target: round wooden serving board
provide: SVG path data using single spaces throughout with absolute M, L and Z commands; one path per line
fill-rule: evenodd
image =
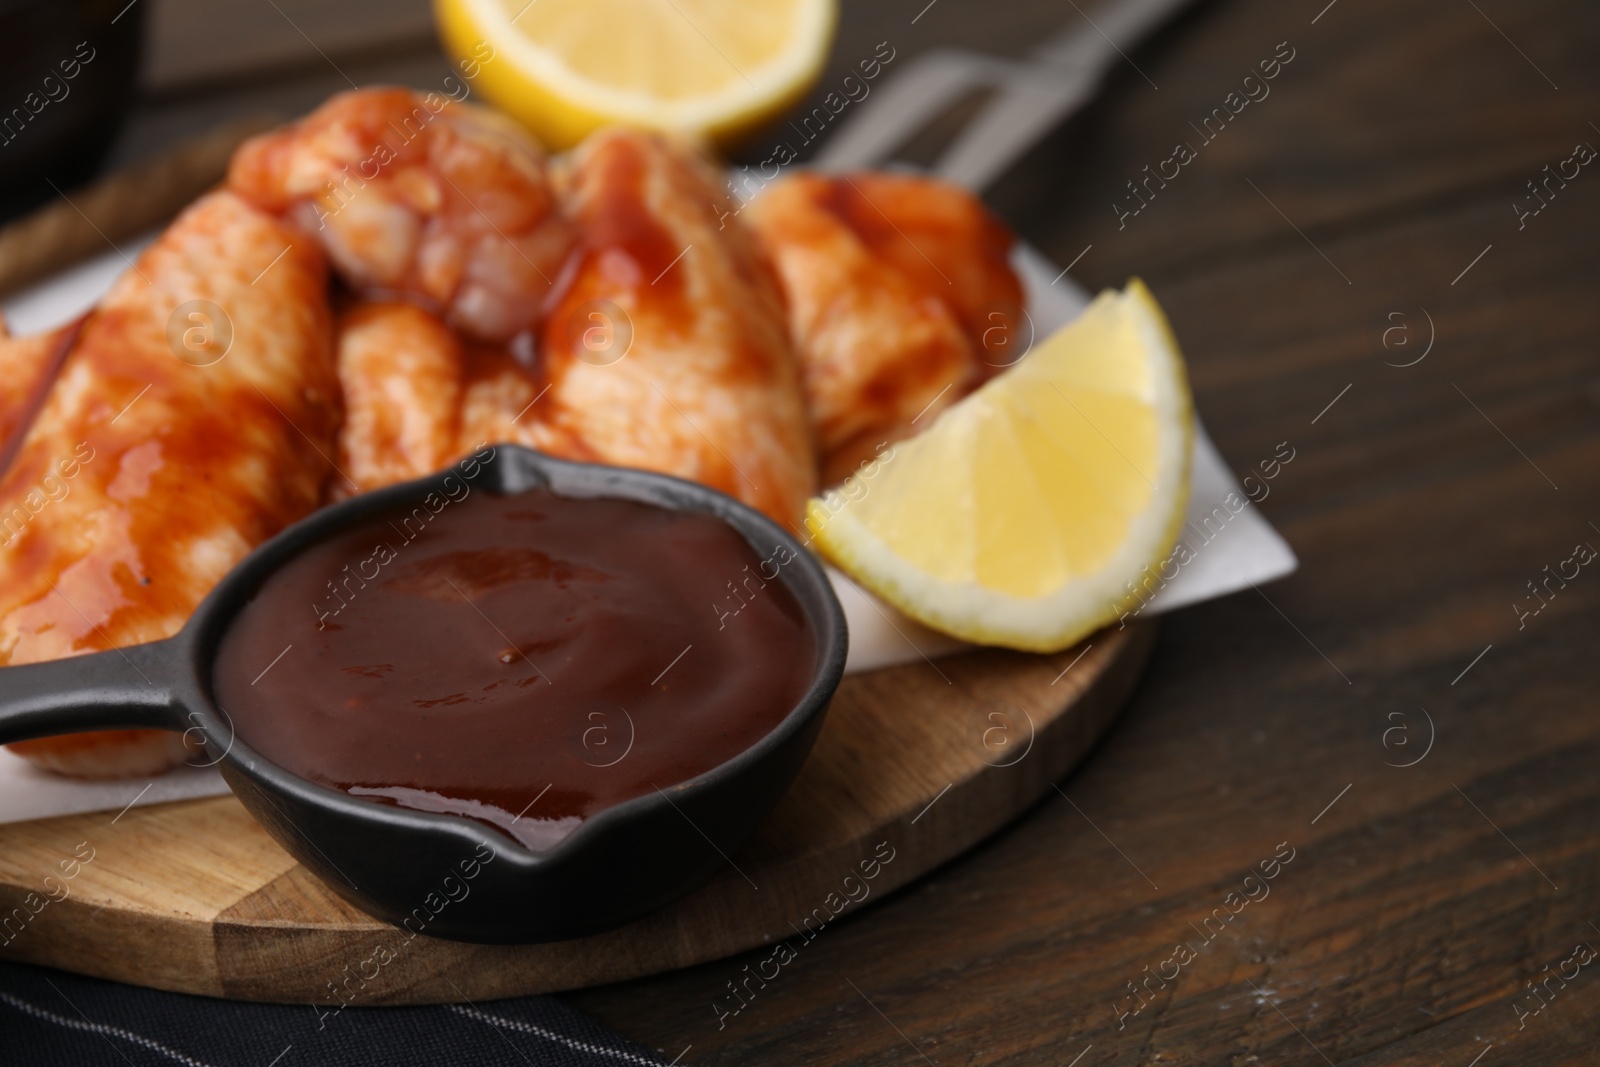
M 675 969 L 781 940 L 854 908 L 870 904 L 989 836 L 1046 793 L 1103 732 L 1133 688 L 1154 642 L 1154 623 L 1142 622 L 1051 657 L 983 650 L 845 678 L 808 763 L 775 811 L 721 872 L 685 899 L 628 927 L 578 941 L 528 946 L 480 946 L 409 935 L 353 909 L 283 851 L 231 796 L 0 825 L 0 956 L 147 986 L 244 1000 L 362 1004 L 452 1002 L 577 988 Z M 0 291 L 21 285 L 163 221 L 218 180 L 237 142 L 268 123 L 255 119 L 213 132 L 146 166 L 116 173 L 0 231 Z M 59 870 L 82 842 L 95 851 L 61 894 Z
M 1098 738 L 1134 687 L 1154 641 L 1153 623 L 1097 633 L 1084 645 L 1050 657 L 986 649 L 845 678 L 809 761 L 772 815 L 722 870 L 688 897 L 630 926 L 586 939 L 541 945 L 482 946 L 416 936 L 368 917 L 324 886 L 277 845 L 231 796 L 130 809 L 119 817 L 104 811 L 0 826 L 0 921 L 20 907 L 29 921 L 0 934 L 0 956 L 148 986 L 236 999 L 304 1003 L 394 1004 L 477 1000 L 582 987 L 675 969 L 793 937 L 809 915 L 809 930 L 845 911 L 869 904 L 979 842 L 1039 799 Z M 45 882 L 83 841 L 93 848 L 93 860 L 79 867 L 65 898 L 48 901 Z

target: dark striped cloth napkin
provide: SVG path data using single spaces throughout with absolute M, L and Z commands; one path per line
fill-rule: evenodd
M 0 964 L 0 1063 L 8 1067 L 299 1067 L 312 1064 L 334 1067 L 484 1067 L 488 1065 L 551 1067 L 656 1067 L 670 1062 L 548 997 L 530 997 L 467 1005 L 346 1009 L 336 1014 L 310 1006 L 249 1004 L 157 991 L 19 964 Z

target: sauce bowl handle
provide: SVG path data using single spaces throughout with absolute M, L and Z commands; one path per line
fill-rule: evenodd
M 99 729 L 153 728 L 182 730 L 189 725 L 173 690 L 179 656 L 174 639 L 20 666 L 0 667 L 0 743 Z

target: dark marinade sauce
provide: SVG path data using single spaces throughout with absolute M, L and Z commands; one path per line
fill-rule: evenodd
M 509 497 L 478 490 L 438 508 L 398 508 L 309 548 L 274 573 L 223 634 L 213 674 L 214 694 L 246 743 L 295 775 L 379 802 L 471 817 L 496 825 L 531 848 L 547 848 L 607 806 L 695 777 L 758 742 L 791 711 L 810 684 L 816 660 L 815 642 L 795 597 L 737 532 L 714 517 L 617 499 L 565 497 L 537 489 Z

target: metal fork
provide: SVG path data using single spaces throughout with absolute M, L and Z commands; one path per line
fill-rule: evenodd
M 1121 0 L 1100 13 L 1098 23 L 1070 0 L 1080 19 L 1036 49 L 1029 60 L 1013 60 L 957 49 L 938 49 L 918 57 L 878 90 L 878 98 L 845 121 L 819 152 L 813 165 L 826 170 L 859 169 L 884 163 L 906 140 L 971 91 L 988 88 L 997 92 L 965 126 L 930 170 L 933 174 L 976 190 L 986 188 L 1040 138 L 1093 96 L 1108 71 L 1139 41 L 1194 0 Z

